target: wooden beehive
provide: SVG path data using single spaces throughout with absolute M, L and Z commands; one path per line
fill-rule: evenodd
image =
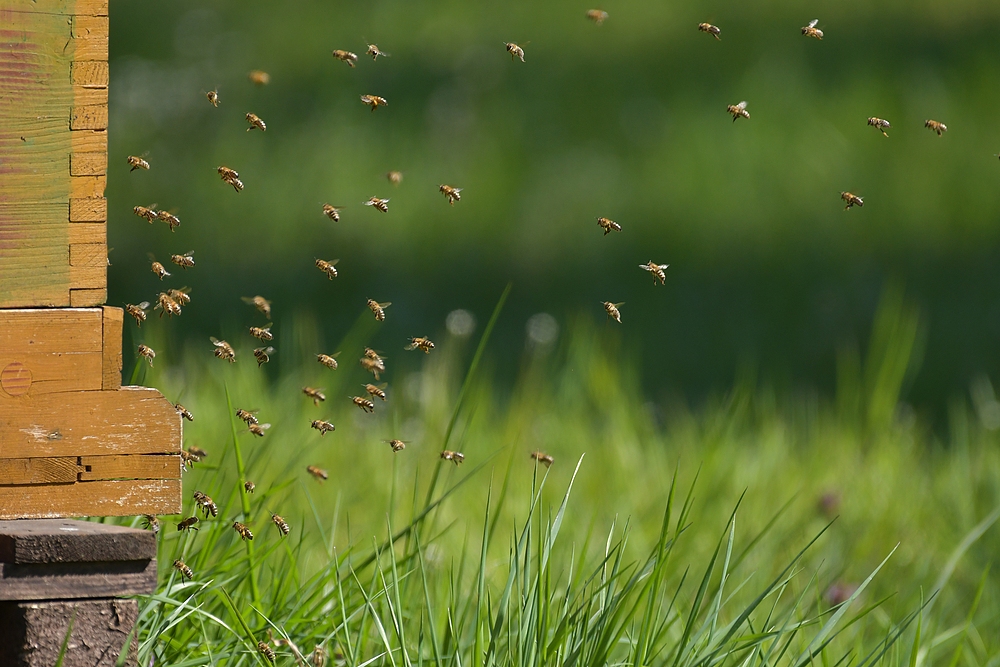
M 121 387 L 123 310 L 105 306 L 107 261 L 105 188 L 107 162 L 109 1 L 105 0 L 0 0 L 0 519 L 14 518 L 178 513 L 181 507 L 180 465 L 181 418 L 160 393 L 147 387 Z

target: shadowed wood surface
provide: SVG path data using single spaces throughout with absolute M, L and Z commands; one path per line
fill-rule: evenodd
M 37 600 L 99 598 L 146 594 L 155 591 L 157 577 L 156 560 L 87 563 L 19 565 L 0 562 L 0 600 Z
M 120 526 L 68 519 L 58 520 L 38 520 L 0 521 L 0 563 L 25 564 L 148 560 L 156 557 L 156 539 L 151 532 Z

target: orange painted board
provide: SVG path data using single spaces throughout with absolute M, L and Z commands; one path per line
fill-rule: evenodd
M 112 480 L 117 479 L 144 479 L 148 480 L 165 479 L 181 479 L 182 463 L 179 456 L 171 455 L 110 455 L 106 456 L 87 456 L 79 457 L 80 467 L 78 481 Z
M 75 483 L 79 477 L 78 457 L 53 458 L 0 459 L 0 486 L 48 484 L 63 483 Z
M 129 516 L 143 514 L 163 515 L 181 513 L 181 481 L 177 479 L 161 480 L 141 480 L 97 481 L 41 486 L 12 486 L 0 487 L 0 519 L 31 518 L 55 518 L 71 516 Z

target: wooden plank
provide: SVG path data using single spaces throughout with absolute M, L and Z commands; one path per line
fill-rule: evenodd
M 107 228 L 105 223 L 74 223 L 69 226 L 69 245 L 82 244 L 97 243 L 106 245 L 107 236 L 106 232 Z
M 102 88 L 97 88 L 74 86 L 73 90 L 74 106 L 99 105 L 108 105 L 108 90 L 106 87 Z
M 107 263 L 107 247 L 103 244 L 70 244 L 70 266 L 101 266 L 106 267 Z
M 71 65 L 71 83 L 75 86 L 79 86 L 89 88 L 107 88 L 109 84 L 109 66 L 107 62 L 103 61 L 82 61 L 76 60 Z
M 103 362 L 102 373 L 104 390 L 116 390 L 121 387 L 123 362 L 122 357 L 122 335 L 124 320 L 124 311 L 120 308 L 103 306 Z
M 103 310 L 99 308 L 79 309 L 18 309 L 0 310 L 0 353 L 15 355 L 68 355 L 79 353 L 101 352 L 103 347 Z
M 94 130 L 100 130 L 107 129 L 108 121 L 108 107 L 104 105 L 85 105 L 73 107 L 70 122 L 70 129 L 75 130 L 87 129 Z
M 72 153 L 70 161 L 70 174 L 73 176 L 98 176 L 106 173 L 107 165 L 107 154 L 103 152 L 96 153 Z
M 106 186 L 106 176 L 75 176 L 70 178 L 70 185 L 69 198 L 103 198 Z
M 107 288 L 75 288 L 70 290 L 69 302 L 71 307 L 88 307 L 102 305 L 107 301 Z
M 16 458 L 171 453 L 179 455 L 181 436 L 181 418 L 170 403 L 155 389 L 143 387 L 123 387 L 117 391 L 84 391 L 34 396 L 30 394 L 12 399 L 0 397 L 0 458 Z
M 106 598 L 148 594 L 156 590 L 157 565 L 154 559 L 149 560 L 97 562 L 93 563 L 62 562 L 31 565 L 0 563 L 0 600 L 24 601 L 29 600 L 64 600 L 86 598 L 98 598 L 103 605 L 111 601 Z M 111 611 L 107 610 L 105 618 L 111 618 Z M 50 662 L 40 664 L 55 664 L 55 660 Z M 32 651 L 33 656 L 38 657 L 38 653 Z
M 68 306 L 70 280 L 69 272 L 68 215 L 67 203 L 19 203 L 0 203 L 0 268 L 0 308 L 32 306 Z M 4 191 L 6 195 L 7 180 L 4 174 Z
M 93 197 L 91 198 L 71 198 L 69 201 L 69 209 L 68 220 L 71 222 L 99 222 L 106 221 L 107 217 L 107 200 L 102 197 Z
M 60 457 L 53 458 L 0 459 L 0 486 L 69 483 L 75 483 L 82 468 L 78 467 L 78 457 Z
M 80 482 L 66 485 L 0 487 L 0 519 L 11 518 L 56 518 L 68 516 L 127 516 L 143 514 L 178 514 L 182 511 L 181 480 L 132 480 Z
M 106 288 L 107 280 L 107 266 L 106 261 L 101 265 L 70 266 L 69 270 L 70 274 L 70 290 L 89 289 L 99 289 Z
M 100 152 L 107 153 L 108 143 L 108 138 L 107 131 L 78 130 L 70 132 L 71 142 L 71 153 L 83 153 Z
M 180 457 L 172 455 L 152 455 L 129 455 L 85 456 L 79 458 L 80 464 L 79 481 L 87 481 L 125 479 L 181 479 L 182 463 Z M 62 459 L 34 459 L 38 460 L 64 460 Z
M 6 350 L 0 350 L 0 369 L 6 369 L 13 364 L 19 364 L 31 374 L 26 396 L 37 396 L 67 392 L 100 390 L 104 384 L 102 372 L 103 356 L 101 352 L 82 352 L 67 354 L 12 354 Z M 5 382 L 0 388 L 0 397 L 7 397 L 15 394 Z
M 33 564 L 74 563 L 108 563 L 116 561 L 130 561 L 149 560 L 155 558 L 157 552 L 156 537 L 152 532 L 108 524 L 72 520 L 50 521 L 23 520 L 0 522 L 0 562 L 26 565 Z
M 107 38 L 109 34 L 109 19 L 107 15 L 102 16 L 92 15 L 78 15 L 72 18 L 72 37 L 83 39 Z M 75 53 L 74 59 L 78 61 L 97 60 L 108 60 L 106 55 L 102 58 L 93 58 L 85 57 L 78 49 Z
M 108 16 L 109 12 L 108 7 L 109 3 L 108 0 L 76 0 L 74 10 L 77 15 L 93 15 Z

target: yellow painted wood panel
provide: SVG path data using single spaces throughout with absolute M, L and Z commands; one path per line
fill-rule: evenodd
M 95 306 L 103 304 L 107 301 L 107 292 L 106 288 L 95 288 L 91 289 L 71 289 L 69 299 L 71 307 L 86 307 Z
M 103 244 L 70 244 L 70 262 L 71 266 L 99 266 L 106 267 L 107 263 L 107 247 Z
M 67 305 L 70 285 L 68 229 L 68 205 L 64 203 L 0 203 L 0 267 L 0 308 L 30 305 L 49 306 Z M 4 180 L 4 192 L 8 185 Z
M 71 289 L 97 289 L 106 288 L 107 280 L 107 267 L 106 260 L 103 264 L 99 265 L 70 266 L 70 285 Z
M 106 176 L 75 176 L 70 178 L 70 198 L 103 198 L 106 185 Z
M 98 176 L 106 173 L 107 163 L 107 153 L 103 152 L 97 152 L 93 153 L 72 153 L 70 161 L 70 174 L 73 176 Z
M 120 308 L 103 306 L 103 347 L 102 384 L 104 390 L 115 390 L 121 388 L 122 374 L 122 336 L 124 320 L 124 311 Z
M 107 62 L 101 61 L 73 61 L 71 68 L 71 81 L 74 86 L 106 88 L 109 83 L 109 66 Z
M 182 465 L 180 456 L 168 455 L 110 455 L 108 456 L 88 456 L 80 457 L 79 481 L 109 480 L 118 479 L 181 479 Z
M 107 217 L 107 202 L 105 198 L 101 197 L 93 197 L 89 198 L 71 198 L 69 204 L 69 222 L 92 222 L 105 221 Z
M 134 480 L 81 482 L 47 486 L 24 486 L 0 487 L 0 519 L 29 518 L 54 518 L 70 516 L 130 516 L 142 514 L 179 514 L 181 510 L 182 491 L 180 479 L 164 480 Z
M 75 130 L 86 129 L 97 130 L 106 129 L 108 124 L 108 108 L 104 105 L 85 105 L 73 107 L 70 122 L 70 129 Z
M 107 238 L 106 231 L 106 224 L 96 223 L 74 223 L 69 226 L 69 242 L 71 246 L 74 244 L 81 244 L 98 243 L 106 245 Z
M 108 90 L 106 87 L 100 88 L 95 88 L 79 86 L 73 86 L 74 106 L 99 105 L 107 105 L 108 101 Z
M 49 484 L 60 483 L 73 483 L 77 481 L 79 470 L 77 457 L 0 459 L 0 486 Z

